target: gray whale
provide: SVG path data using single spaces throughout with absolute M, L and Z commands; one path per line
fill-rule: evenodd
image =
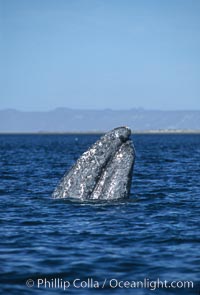
M 135 151 L 132 143 L 130 139 L 131 131 L 128 127 L 119 127 L 108 132 L 97 141 L 85 152 L 82 155 L 72 167 L 64 176 L 55 190 L 52 195 L 53 198 L 77 198 L 83 200 L 105 200 L 127 198 L 129 194 L 135 157 Z

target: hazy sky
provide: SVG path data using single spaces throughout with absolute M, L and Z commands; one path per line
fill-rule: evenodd
M 49 110 L 58 107 L 101 109 L 107 108 L 118 109 L 128 109 L 138 107 L 149 109 L 200 109 L 200 0 L 194 0 L 31 0 L 0 0 L 0 109 L 7 108 L 16 108 L 22 110 Z

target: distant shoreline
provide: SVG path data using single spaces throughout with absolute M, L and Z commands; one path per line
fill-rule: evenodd
M 70 131 L 62 132 L 54 131 L 56 132 L 42 131 L 37 131 L 35 132 L 0 132 L 0 135 L 94 135 L 103 134 L 107 131 Z M 132 135 L 136 134 L 140 135 L 145 134 L 153 134 L 151 135 L 158 134 L 200 134 L 200 130 L 132 130 Z
M 130 127 L 135 134 L 157 134 L 200 133 L 200 111 L 151 111 L 139 109 L 134 109 L 123 111 L 101 110 L 74 110 L 65 108 L 61 108 L 46 112 L 22 112 L 15 110 L 8 110 L 0 111 L 0 134 L 12 133 L 17 134 L 88 134 L 101 134 L 115 127 L 126 125 Z

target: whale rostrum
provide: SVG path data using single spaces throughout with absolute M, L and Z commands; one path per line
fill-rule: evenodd
M 104 200 L 125 198 L 129 195 L 132 177 L 132 173 L 135 157 L 135 152 L 133 144 L 129 138 L 131 134 L 131 130 L 127 127 L 119 127 L 108 132 L 97 141 L 85 152 L 82 155 L 72 167 L 64 176 L 55 190 L 52 195 L 53 198 L 77 198 L 83 200 Z

